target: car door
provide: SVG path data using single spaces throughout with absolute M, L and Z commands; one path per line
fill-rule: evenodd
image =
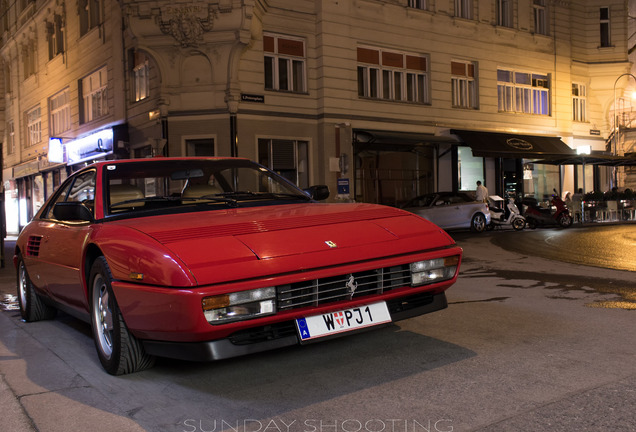
M 62 202 L 81 202 L 92 211 L 95 193 L 95 170 L 90 170 L 70 180 L 51 201 L 43 213 L 38 224 L 38 230 L 41 236 L 39 248 L 39 275 L 45 283 L 47 292 L 55 300 L 76 309 L 87 310 L 87 299 L 82 283 L 82 262 L 85 244 L 92 229 L 92 222 L 85 222 L 58 220 L 55 216 L 53 211 L 55 204 Z
M 454 195 L 451 200 L 453 208 L 455 209 L 453 223 L 455 227 L 470 227 L 472 216 L 474 211 L 474 207 L 469 199 L 461 195 Z
M 457 215 L 456 214 L 457 210 L 447 195 L 438 195 L 436 198 L 428 208 L 426 212 L 427 217 L 430 221 L 443 228 L 451 228 L 456 226 Z

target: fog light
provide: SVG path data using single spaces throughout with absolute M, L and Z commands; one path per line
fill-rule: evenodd
M 412 280 L 410 285 L 415 286 L 429 284 L 445 280 L 452 279 L 456 273 L 459 262 L 459 255 L 417 262 L 410 264 L 411 276 Z
M 274 287 L 268 287 L 254 290 L 242 291 L 221 295 L 203 298 L 202 302 L 202 306 L 206 320 L 212 324 L 218 324 L 264 316 L 276 313 L 276 291 Z

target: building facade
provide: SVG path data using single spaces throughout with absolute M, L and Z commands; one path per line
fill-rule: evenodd
M 4 100 L 0 110 L 3 141 L 3 181 L 8 233 L 18 232 L 65 176 L 79 166 L 101 158 L 168 156 L 239 156 L 259 161 L 304 188 L 314 184 L 329 184 L 333 200 L 354 200 L 399 205 L 419 194 L 440 190 L 474 190 L 476 180 L 483 181 L 492 193 L 542 196 L 552 191 L 601 190 L 628 185 L 625 170 L 615 174 L 611 168 L 535 164 L 546 156 L 583 149 L 621 154 L 634 150 L 626 131 L 613 141 L 615 106 L 623 114 L 630 105 L 624 91 L 635 84 L 629 75 L 627 0 L 350 0 L 212 0 L 208 1 L 154 0 L 0 0 Z

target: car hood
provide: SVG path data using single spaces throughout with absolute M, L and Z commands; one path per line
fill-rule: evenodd
M 199 284 L 218 283 L 238 278 L 258 277 L 262 275 L 313 268 L 398 254 L 446 247 L 454 244 L 453 240 L 437 226 L 415 215 L 395 208 L 368 204 L 325 204 L 309 203 L 208 211 L 168 216 L 157 216 L 116 222 L 144 233 L 160 243 L 186 265 Z M 268 269 L 261 272 L 255 269 L 260 266 L 253 262 L 268 263 Z

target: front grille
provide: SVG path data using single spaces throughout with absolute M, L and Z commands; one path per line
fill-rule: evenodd
M 379 294 L 397 288 L 410 285 L 411 279 L 409 264 L 396 266 L 316 279 L 277 286 L 277 306 L 279 311 L 312 306 L 317 306 L 333 302 L 347 300 L 368 295 Z

